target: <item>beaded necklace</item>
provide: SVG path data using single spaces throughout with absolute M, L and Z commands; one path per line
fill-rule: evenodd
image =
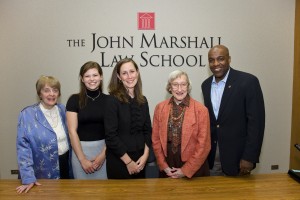
M 175 154 L 177 152 L 178 148 L 178 146 L 181 142 L 181 138 L 182 124 L 186 107 L 184 105 L 184 107 L 178 115 L 179 116 L 175 117 L 176 112 L 175 114 L 173 107 L 173 104 L 172 104 L 169 116 L 169 124 L 168 122 L 169 127 L 168 141 L 171 141 L 172 145 L 172 152 Z

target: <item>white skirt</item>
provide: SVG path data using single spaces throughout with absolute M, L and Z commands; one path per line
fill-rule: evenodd
M 81 165 L 74 151 L 72 149 L 72 164 L 74 179 L 107 179 L 106 164 L 106 159 L 104 162 L 101 168 L 97 171 L 91 174 L 86 174 Z M 103 149 L 105 146 L 105 140 L 103 139 L 104 140 L 92 141 L 80 141 L 83 152 L 85 155 L 87 159 L 91 159 L 98 155 Z

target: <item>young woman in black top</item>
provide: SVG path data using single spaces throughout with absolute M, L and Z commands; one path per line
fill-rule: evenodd
M 73 148 L 72 157 L 72 162 L 74 177 L 76 179 L 107 179 L 105 156 L 106 144 L 105 146 L 104 119 L 104 111 L 107 95 L 102 93 L 102 85 L 103 73 L 101 68 L 98 63 L 90 61 L 83 65 L 80 70 L 80 92 L 77 94 L 73 94 L 69 99 L 66 106 L 67 110 L 66 116 L 71 142 Z

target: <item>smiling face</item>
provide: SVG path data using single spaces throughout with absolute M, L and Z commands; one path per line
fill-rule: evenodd
M 59 89 L 52 87 L 50 87 L 47 83 L 40 91 L 39 98 L 40 96 L 41 102 L 44 108 L 49 109 L 50 109 L 57 104 L 58 98 L 60 95 Z
M 95 68 L 91 68 L 85 72 L 81 78 L 81 80 L 84 84 L 87 89 L 91 91 L 93 91 L 98 90 L 102 79 L 102 77 L 99 73 L 99 71 Z
M 217 82 L 218 82 L 224 78 L 230 67 L 231 57 L 229 56 L 229 52 L 227 48 L 224 46 L 220 45 L 215 47 L 214 47 L 210 50 L 208 54 L 208 58 L 210 69 L 215 77 L 216 81 Z
M 182 75 L 172 81 L 171 84 L 170 90 L 172 95 L 173 95 L 175 101 L 178 103 L 182 102 L 183 99 L 187 96 L 188 92 L 188 88 L 189 84 L 188 85 L 187 77 L 184 75 Z
M 139 73 L 136 68 L 132 62 L 127 62 L 121 65 L 120 70 L 118 76 L 119 80 L 121 80 L 124 86 L 130 93 L 134 91 L 134 88 L 138 81 Z

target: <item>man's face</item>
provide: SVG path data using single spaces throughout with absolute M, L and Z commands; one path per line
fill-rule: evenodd
M 218 82 L 224 78 L 229 69 L 230 65 L 231 59 L 227 50 L 221 47 L 217 47 L 212 49 L 211 49 L 208 54 L 208 58 L 210 69 L 215 77 L 216 81 L 217 82 Z

